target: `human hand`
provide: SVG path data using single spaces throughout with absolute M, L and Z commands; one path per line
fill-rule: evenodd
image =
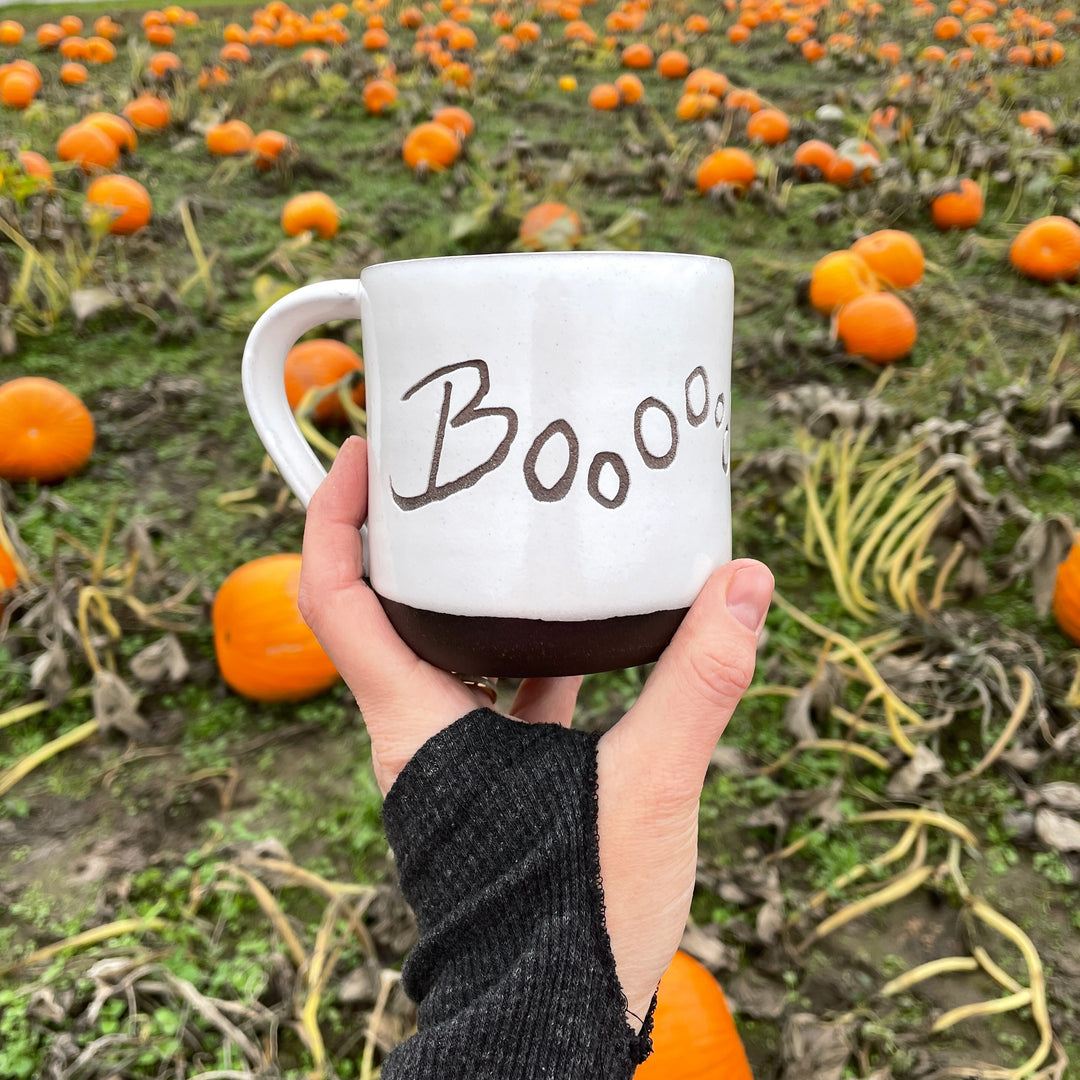
M 637 1029 L 679 944 L 689 911 L 696 877 L 698 809 L 702 787 L 713 748 L 752 678 L 757 643 L 772 593 L 773 577 L 766 567 L 752 560 L 737 560 L 714 571 L 655 668 L 632 709 L 600 739 L 597 753 L 599 851 L 608 934 L 619 980 Z M 397 635 L 373 592 L 362 579 L 361 526 L 367 515 L 367 458 L 365 441 L 356 437 L 348 439 L 308 507 L 298 605 L 305 618 L 356 698 L 369 733 L 376 779 L 384 796 L 415 752 L 434 735 L 488 700 L 452 675 L 421 660 Z M 521 722 L 570 725 L 581 677 L 522 680 L 508 714 Z

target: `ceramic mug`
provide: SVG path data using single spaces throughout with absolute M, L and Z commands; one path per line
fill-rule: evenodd
M 250 332 L 243 359 L 243 389 L 254 426 L 284 479 L 305 506 L 326 473 L 301 433 L 286 399 L 283 376 L 286 354 L 304 333 L 332 320 L 361 319 L 368 424 L 369 496 L 365 555 L 371 584 L 398 633 L 421 657 L 449 671 L 482 675 L 550 676 L 614 670 L 657 659 L 712 570 L 730 559 L 730 368 L 734 282 L 728 261 L 678 253 L 598 251 L 438 257 L 370 265 L 355 278 L 303 286 L 270 307 Z

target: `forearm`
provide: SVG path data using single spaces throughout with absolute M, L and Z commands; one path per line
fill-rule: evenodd
M 381 1069 L 382 1080 L 551 1080 L 628 1080 L 648 1052 L 651 1009 L 642 1035 L 629 1024 L 604 922 L 597 833 L 596 736 L 546 724 L 530 725 L 479 709 L 436 735 L 415 754 L 387 795 L 383 811 L 387 835 L 396 856 L 402 888 L 417 917 L 421 938 L 405 963 L 403 987 L 418 1004 L 418 1034 L 393 1051 Z

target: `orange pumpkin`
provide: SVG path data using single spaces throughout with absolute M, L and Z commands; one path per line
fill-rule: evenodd
M 1013 267 L 1026 276 L 1043 282 L 1071 281 L 1080 276 L 1080 225 L 1068 218 L 1056 214 L 1036 219 L 1024 227 L 1010 245 L 1009 259 Z
M 254 165 L 258 171 L 269 171 L 284 152 L 294 149 L 294 143 L 287 135 L 274 129 L 265 129 L 254 136 L 251 145 L 251 149 L 254 155 Z
M 894 229 L 882 229 L 861 237 L 852 244 L 851 250 L 861 256 L 876 276 L 884 283 L 892 288 L 903 289 L 912 287 L 922 279 L 925 267 L 925 257 L 920 243 L 910 232 Z
M 89 461 L 94 442 L 94 424 L 89 410 L 77 395 L 55 381 L 40 377 L 28 376 L 14 379 L 0 385 L 0 428 L 5 437 L 0 442 L 0 478 L 15 481 L 35 480 L 40 483 L 54 483 L 78 471 Z
M 0 545 L 0 597 L 18 582 L 18 573 L 14 561 L 4 548 Z M 0 601 L 0 614 L 3 610 L 3 605 Z
M 518 235 L 522 246 L 528 250 L 537 251 L 570 250 L 574 248 L 580 240 L 582 233 L 582 225 L 578 214 L 562 203 L 550 201 L 538 204 L 530 209 L 521 220 Z
M 402 154 L 405 163 L 414 170 L 422 165 L 434 171 L 441 171 L 453 165 L 461 153 L 461 140 L 454 129 L 436 121 L 429 121 L 418 124 L 409 131 L 403 143 Z
M 932 219 L 936 227 L 942 230 L 973 228 L 982 218 L 984 207 L 984 199 L 979 185 L 972 178 L 962 178 L 953 190 L 946 191 L 933 199 L 930 206 Z
M 355 351 L 342 342 L 333 339 L 321 338 L 302 342 L 294 346 L 287 355 L 284 377 L 286 394 L 290 407 L 295 411 L 311 387 L 326 387 L 336 383 L 351 371 L 362 371 L 362 361 Z M 320 401 L 312 414 L 315 421 L 321 424 L 346 424 L 347 417 L 338 397 L 329 395 Z M 354 390 L 352 396 L 357 405 L 362 408 L 366 405 L 364 383 L 360 382 Z
M 121 112 L 137 130 L 153 131 L 164 129 L 171 121 L 171 109 L 168 101 L 150 94 L 142 94 L 126 104 Z
M 290 198 L 284 205 L 281 216 L 281 227 L 287 235 L 294 236 L 306 231 L 315 231 L 322 239 L 331 239 L 336 235 L 339 225 L 339 210 L 331 198 L 320 190 L 298 194 Z
M 653 1052 L 636 1070 L 634 1080 L 753 1080 L 749 1062 L 722 989 L 708 970 L 685 952 L 678 951 L 659 983 L 652 1035 Z
M 860 254 L 850 250 L 839 250 L 827 254 L 819 259 L 812 270 L 809 297 L 812 306 L 822 314 L 829 315 L 841 306 L 854 300 L 857 296 L 878 291 L 880 283 Z
M 720 184 L 726 184 L 741 192 L 753 182 L 756 176 L 756 165 L 752 157 L 745 151 L 735 147 L 726 147 L 709 154 L 700 164 L 696 172 L 696 182 L 699 192 L 703 193 Z
M 1058 568 L 1052 604 L 1052 611 L 1059 626 L 1066 636 L 1075 644 L 1080 645 L 1080 536 L 1078 536 L 1067 557 Z
M 105 172 L 111 170 L 119 159 L 119 149 L 111 137 L 99 127 L 89 123 L 79 123 L 66 128 L 61 134 L 55 147 L 59 160 L 76 162 L 84 173 Z
M 300 614 L 297 599 L 302 556 L 288 553 L 262 557 L 241 565 L 228 576 L 218 591 L 212 607 L 215 653 L 221 675 L 230 688 L 245 697 L 262 702 L 297 702 L 322 694 L 337 682 L 340 676 Z
M 106 112 L 95 112 L 85 117 L 80 123 L 92 125 L 99 128 L 112 139 L 120 151 L 133 151 L 137 148 L 138 140 L 136 132 L 132 126 L 124 117 Z
M 247 153 L 251 148 L 255 133 L 247 123 L 238 119 L 216 123 L 207 129 L 205 139 L 208 151 L 214 156 L 234 156 Z
M 893 293 L 869 292 L 858 296 L 840 307 L 837 318 L 837 333 L 848 355 L 861 356 L 873 363 L 883 365 L 899 360 L 911 351 L 917 336 L 917 324 L 914 314 L 900 298 Z
M 91 209 L 100 208 L 113 215 L 107 231 L 115 235 L 129 235 L 139 231 L 149 223 L 152 211 L 152 202 L 148 191 L 141 183 L 128 176 L 113 174 L 98 177 L 90 184 L 86 194 L 86 206 Z

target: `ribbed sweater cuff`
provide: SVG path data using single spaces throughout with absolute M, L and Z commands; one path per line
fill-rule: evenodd
M 384 800 L 383 819 L 405 897 L 416 914 L 420 936 L 403 969 L 403 988 L 418 1005 L 418 1034 L 396 1048 L 382 1065 L 382 1080 L 628 1080 L 648 1054 L 655 997 L 638 1035 L 630 1027 L 605 924 L 597 829 L 597 736 L 550 724 L 526 724 L 482 708 L 464 717 L 426 742 L 402 771 Z

